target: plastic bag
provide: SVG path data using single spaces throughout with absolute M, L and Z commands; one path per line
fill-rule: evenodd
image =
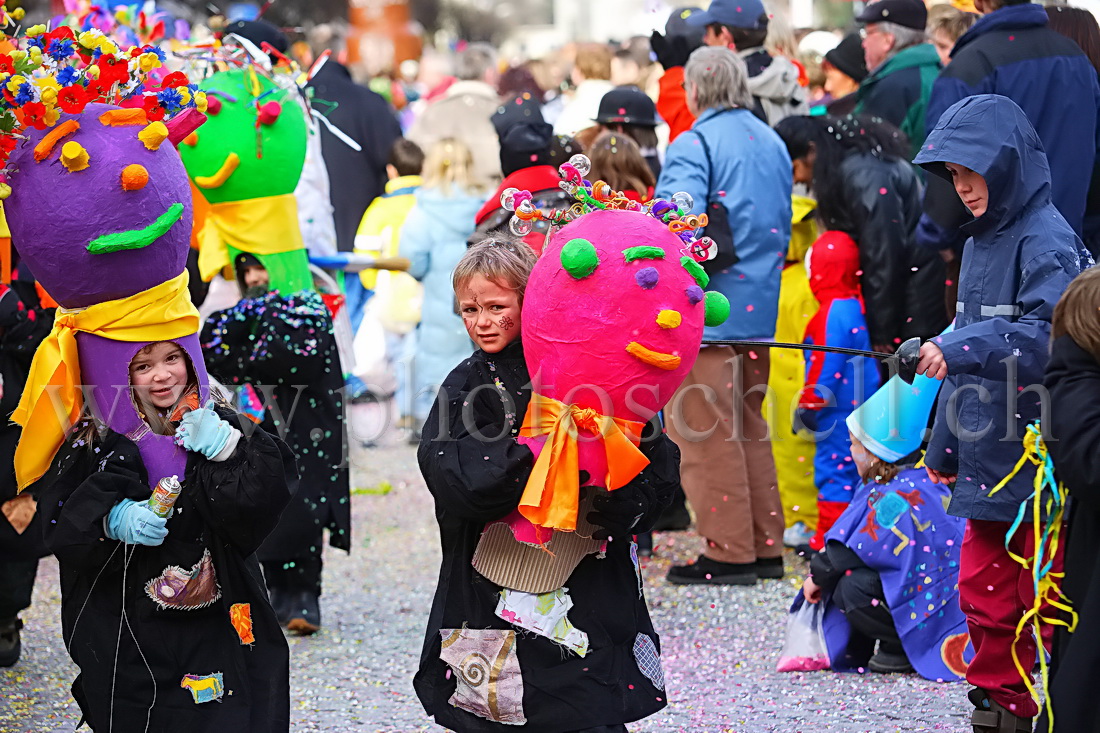
M 777 672 L 812 671 L 830 669 L 830 661 L 825 641 L 822 621 L 823 617 L 822 603 L 812 604 L 804 601 L 789 613 L 786 640 L 777 665 Z

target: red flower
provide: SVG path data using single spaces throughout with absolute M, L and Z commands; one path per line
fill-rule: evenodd
M 189 85 L 189 79 L 184 73 L 177 71 L 169 74 L 165 77 L 161 85 L 162 90 L 163 89 L 171 88 Z
M 109 88 L 113 83 L 126 84 L 129 79 L 128 61 L 124 58 L 118 58 L 112 55 L 104 54 L 97 62 L 100 72 L 99 80 L 105 88 Z
M 0 54 L 0 73 L 16 74 L 16 71 L 14 66 L 14 62 L 11 56 L 7 54 Z
M 9 135 L 2 135 L 0 138 L 0 155 L 7 157 L 17 146 L 17 139 Z
M 47 126 L 45 120 L 46 109 L 44 104 L 40 102 L 29 102 L 23 105 L 22 110 L 23 122 L 27 125 L 39 130 L 46 129 Z
M 164 107 L 160 106 L 159 101 L 156 95 L 149 95 L 144 98 L 142 105 L 146 112 L 146 116 L 149 122 L 162 121 L 165 115 Z
M 68 26 L 62 25 L 45 34 L 43 42 L 43 46 L 48 47 L 50 41 L 57 39 L 67 39 L 74 42 L 77 40 L 74 31 Z
M 78 114 L 82 112 L 90 99 L 87 91 L 81 85 L 71 85 L 62 88 L 58 94 L 57 103 L 63 112 L 73 114 Z

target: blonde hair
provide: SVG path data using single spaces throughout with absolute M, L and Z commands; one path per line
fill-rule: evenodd
M 456 294 L 474 278 L 479 275 L 501 286 L 517 291 L 518 301 L 522 304 L 529 276 L 537 259 L 536 253 L 525 242 L 499 237 L 490 237 L 471 246 L 456 265 L 452 278 L 452 285 Z
M 1072 280 L 1056 305 L 1053 313 L 1051 341 L 1063 336 L 1067 335 L 1083 349 L 1091 354 L 1100 363 L 1100 267 L 1091 267 Z
M 951 41 L 957 41 L 976 21 L 978 17 L 976 14 L 962 11 L 949 4 L 938 4 L 929 8 L 926 29 L 929 37 L 937 31 L 943 31 Z
M 609 80 L 611 76 L 611 62 L 614 55 L 608 45 L 596 43 L 586 43 L 578 46 L 576 51 L 575 68 L 587 80 Z
M 471 150 L 462 142 L 453 138 L 446 138 L 435 143 L 429 148 L 423 166 L 423 187 L 428 188 L 439 188 L 449 196 L 455 188 L 469 192 L 475 192 L 479 188 L 475 183 Z
M 656 179 L 633 139 L 624 134 L 615 132 L 603 132 L 587 150 L 591 163 L 591 176 L 593 180 L 602 179 L 616 191 L 625 190 L 634 190 L 644 199 L 648 197 L 651 189 L 656 183 Z

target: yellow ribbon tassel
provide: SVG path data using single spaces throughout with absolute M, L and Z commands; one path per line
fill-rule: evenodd
M 579 500 L 578 435 L 583 431 L 600 442 L 607 457 L 607 472 L 603 482 L 609 491 L 622 487 L 637 475 L 649 462 L 637 447 L 644 423 L 606 416 L 593 409 L 571 405 L 533 393 L 519 434 L 526 437 L 549 436 L 533 468 L 519 505 L 520 514 L 538 526 L 565 531 L 575 531 Z

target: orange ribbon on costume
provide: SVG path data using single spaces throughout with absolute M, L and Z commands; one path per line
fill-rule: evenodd
M 519 513 L 538 526 L 565 531 L 574 531 L 576 527 L 580 490 L 578 451 L 578 431 L 588 433 L 601 442 L 607 457 L 607 473 L 603 482 L 609 491 L 622 487 L 635 477 L 650 462 L 638 448 L 644 423 L 606 416 L 591 408 L 565 404 L 552 398 L 533 393 L 520 432 L 523 437 L 549 436 L 534 466 L 519 504 Z

